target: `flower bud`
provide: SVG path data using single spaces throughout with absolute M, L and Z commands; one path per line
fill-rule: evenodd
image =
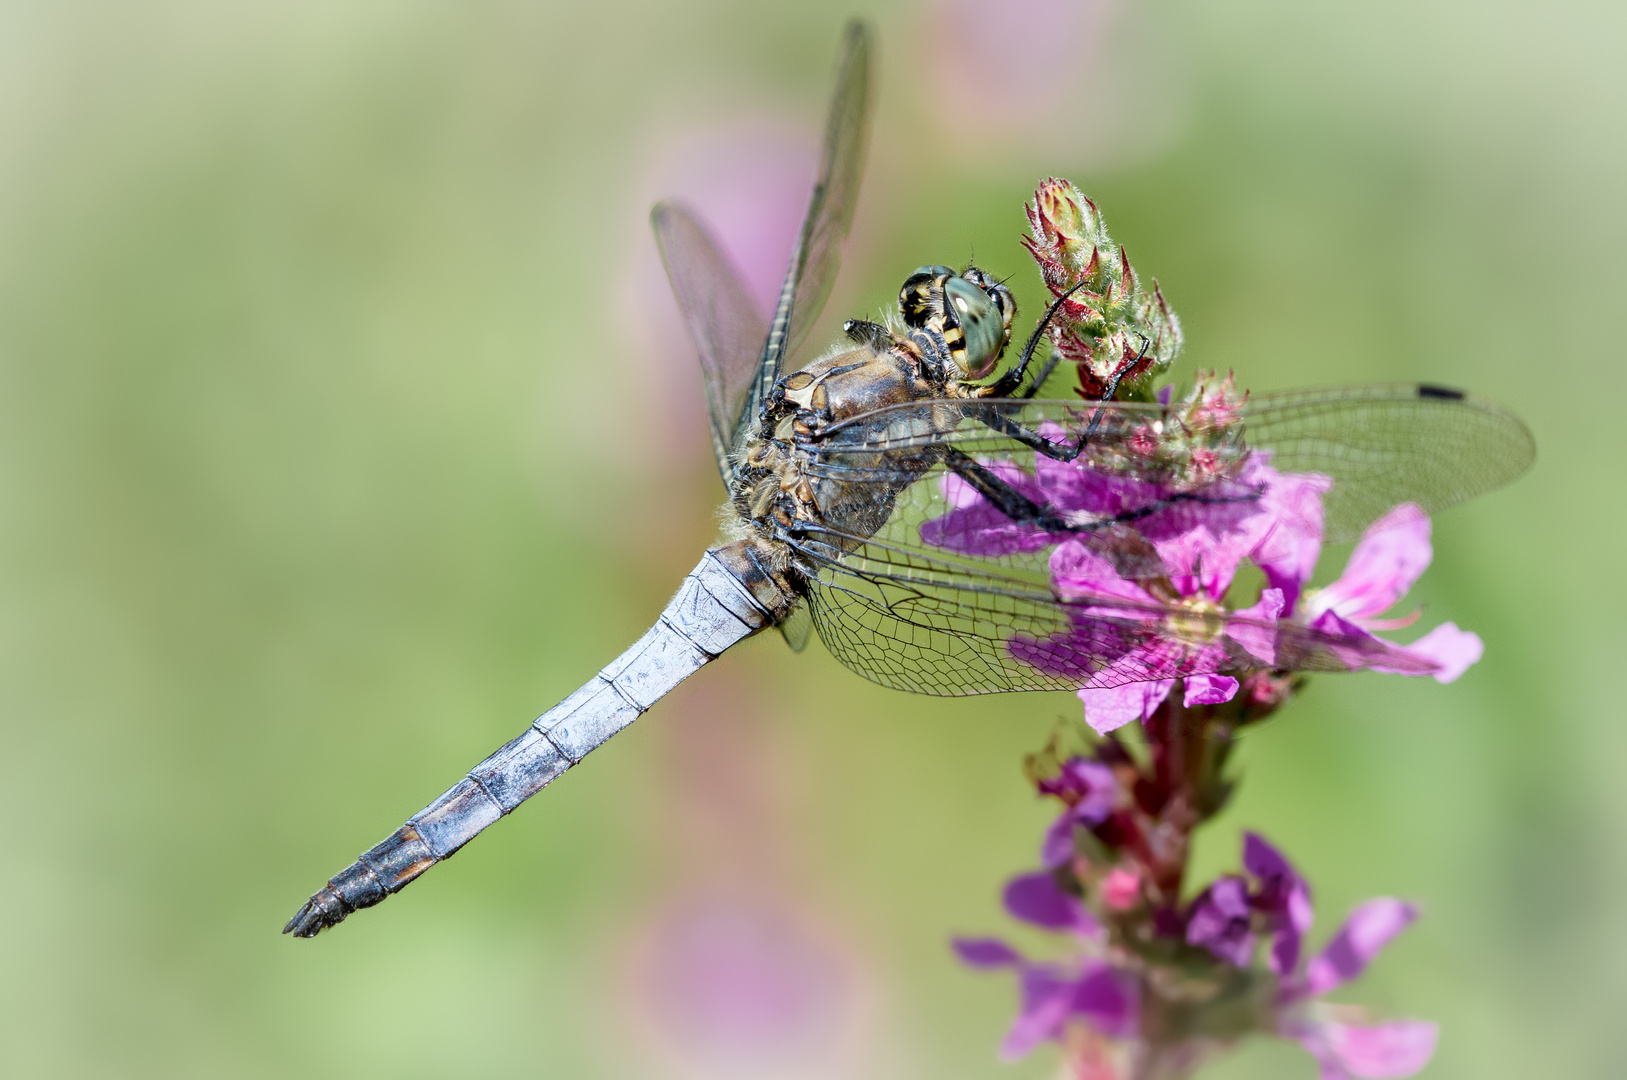
M 1021 240 L 1038 264 L 1043 282 L 1056 298 L 1070 293 L 1048 328 L 1054 350 L 1078 370 L 1078 393 L 1088 399 L 1151 400 L 1153 379 L 1168 368 L 1182 344 L 1181 326 L 1154 281 L 1150 292 L 1144 291 L 1124 249 L 1113 244 L 1097 205 L 1069 182 L 1053 178 L 1043 182 L 1025 207 L 1031 233 Z

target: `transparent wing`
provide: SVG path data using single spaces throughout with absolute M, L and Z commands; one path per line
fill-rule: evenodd
M 788 647 L 795 653 L 800 653 L 805 650 L 813 632 L 813 624 L 806 604 L 800 604 L 792 610 L 790 616 L 780 623 L 778 628 Z
M 1190 581 L 1216 569 L 1180 542 L 1198 524 L 1256 545 L 1273 524 L 1295 518 L 1313 559 L 1320 543 L 1352 539 L 1377 518 L 1403 502 L 1434 512 L 1497 486 L 1524 472 L 1535 454 L 1528 430 L 1506 409 L 1466 394 L 1413 385 L 1356 387 L 1261 395 L 1211 429 L 1180 430 L 1181 411 L 1158 405 L 1045 401 L 925 402 L 866 413 L 825 432 L 809 469 L 825 519 L 791 538 L 797 557 L 812 583 L 810 609 L 821 638 L 843 663 L 883 685 L 936 694 L 1111 685 L 1260 666 L 1297 670 L 1416 669 L 1418 662 L 1384 641 L 1321 633 L 1297 621 L 1237 615 L 1191 602 Z M 1057 561 L 1098 566 L 1091 586 L 1061 585 Z
M 700 356 L 714 453 L 721 473 L 729 477 L 728 455 L 733 446 L 736 422 L 752 384 L 769 324 L 733 265 L 693 210 L 672 201 L 661 201 L 651 211 L 651 222 L 663 262 L 676 299 Z
M 1067 600 L 1014 576 L 995 575 L 914 550 L 827 535 L 795 545 L 805 567 L 813 569 L 808 605 L 821 640 L 844 665 L 882 686 L 937 696 L 960 696 L 1007 691 L 1099 688 L 1264 666 L 1296 671 L 1347 671 L 1378 665 L 1403 673 L 1425 674 L 1435 669 L 1377 639 L 1353 640 L 1290 622 L 1234 615 L 1203 622 L 1177 606 L 1105 596 Z
M 760 354 L 758 377 L 735 426 L 757 416 L 779 373 L 783 358 L 796 348 L 822 310 L 838 271 L 841 245 L 849 229 L 858 192 L 867 142 L 872 36 L 867 24 L 854 20 L 845 29 L 834 96 L 828 113 L 821 167 L 767 337 Z
M 1535 459 L 1535 444 L 1523 421 L 1502 406 L 1464 392 L 1421 384 L 1377 384 L 1269 393 L 1251 397 L 1238 411 L 1237 422 L 1202 447 L 1212 456 L 1212 470 L 1222 476 L 1258 451 L 1277 471 L 1322 475 L 1332 482 L 1322 499 L 1324 540 L 1331 544 L 1353 540 L 1379 515 L 1407 501 L 1432 514 L 1507 483 L 1527 470 Z M 948 406 L 939 401 L 914 403 L 866 413 L 832 427 L 821 441 L 822 465 L 836 475 L 864 475 L 867 464 L 875 468 L 872 483 L 888 480 L 888 464 L 910 451 L 950 446 L 979 459 L 1010 460 L 1032 473 L 1035 454 L 1016 435 L 1040 434 L 1059 447 L 1089 444 L 1082 461 L 1096 461 L 1117 477 L 1167 485 L 1168 460 L 1142 452 L 1147 439 L 1178 441 L 1183 433 L 1172 430 L 1174 410 L 1155 404 L 995 399 Z

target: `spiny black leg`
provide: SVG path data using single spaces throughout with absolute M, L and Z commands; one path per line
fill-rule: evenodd
M 956 448 L 948 447 L 945 464 L 1013 522 L 1034 524 L 1048 532 L 1072 532 L 1077 530 L 1053 510 L 1034 502 L 992 471 Z
M 1095 435 L 1105 411 L 1105 403 L 1112 401 L 1124 376 L 1139 365 L 1151 343 L 1151 339 L 1137 331 L 1138 335 L 1143 337 L 1143 345 L 1137 356 L 1127 365 L 1121 364 L 1110 378 L 1103 396 L 1101 400 L 1103 404 L 1098 406 L 1086 431 L 1081 439 L 1081 447 Z
M 1263 496 L 1264 486 L 1233 495 L 1211 495 L 1198 492 L 1178 492 L 1121 513 L 1080 523 L 1070 522 L 1051 508 L 1037 503 L 986 467 L 954 447 L 946 447 L 945 464 L 1013 522 L 1034 524 L 1051 533 L 1088 533 L 1133 522 L 1182 503 L 1210 505 L 1255 501 Z
M 1081 435 L 1077 442 L 1058 444 L 1047 439 L 1000 412 L 982 412 L 974 405 L 965 410 L 966 414 L 992 429 L 1011 438 L 1052 459 L 1063 462 L 1072 462 L 1084 451 L 1086 435 Z
M 869 321 L 856 319 L 845 322 L 843 326 L 844 333 L 855 343 L 867 345 L 879 353 L 891 342 L 891 335 L 885 326 Z
M 1050 441 L 999 412 L 984 415 L 969 407 L 967 413 L 987 426 L 1014 439 L 1054 460 L 1065 462 L 1073 462 L 1096 435 L 1106 411 L 1106 406 L 1112 399 L 1125 375 L 1139 365 L 1151 343 L 1145 335 L 1141 335 L 1144 343 L 1140 353 L 1127 364 L 1121 364 L 1110 378 L 1102 401 L 1094 412 L 1087 428 L 1076 440 L 1061 444 Z
M 947 378 L 947 361 L 950 354 L 948 346 L 942 334 L 929 326 L 910 330 L 909 339 L 921 353 L 927 369 L 927 377 L 941 386 Z

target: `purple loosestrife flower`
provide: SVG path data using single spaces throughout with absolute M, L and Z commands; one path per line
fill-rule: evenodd
M 1077 826 L 1093 827 L 1105 820 L 1113 810 L 1119 796 L 1119 786 L 1110 768 L 1100 762 L 1083 758 L 1073 758 L 1064 763 L 1058 777 L 1041 780 L 1036 784 L 1040 793 L 1060 798 L 1068 805 L 1047 831 L 1041 850 L 1042 866 L 1052 868 L 1070 860 L 1073 854 L 1073 831 Z
M 1354 1023 L 1361 1010 L 1323 1004 L 1315 1000 L 1359 976 L 1382 948 L 1417 917 L 1417 907 L 1391 898 L 1377 898 L 1360 905 L 1299 977 L 1284 982 L 1278 1004 L 1277 1034 L 1297 1041 L 1319 1061 L 1321 1080 L 1408 1077 L 1422 1069 L 1432 1057 L 1438 1037 L 1437 1024 L 1413 1020 L 1395 1020 L 1373 1024 Z
M 1158 508 L 1134 520 L 1134 532 L 1154 549 L 1166 573 L 1155 580 L 1125 577 L 1094 536 L 1046 534 L 1037 524 L 1014 522 L 956 476 L 941 481 L 952 511 L 921 526 L 923 541 L 963 554 L 997 556 L 1052 548 L 1048 564 L 1057 595 L 1072 606 L 1074 627 L 1067 635 L 1044 639 L 1015 636 L 1007 646 L 1015 659 L 1078 683 L 1087 719 L 1099 733 L 1150 717 L 1182 678 L 1186 707 L 1231 701 L 1248 669 L 1293 668 L 1297 649 L 1314 648 L 1350 668 L 1433 677 L 1449 683 L 1481 657 L 1480 638 L 1447 622 L 1407 647 L 1380 638 L 1372 631 L 1407 626 L 1413 619 L 1385 620 L 1379 617 L 1402 597 L 1432 559 L 1429 518 L 1414 504 L 1400 504 L 1367 528 L 1339 579 L 1323 589 L 1306 591 L 1323 543 L 1322 497 L 1331 484 L 1325 476 L 1278 472 L 1264 452 L 1251 452 L 1233 475 L 1215 482 L 1216 501 L 1169 502 L 1173 488 L 1094 467 L 1085 456 L 1069 464 L 1038 456 L 1031 476 L 1008 461 L 993 466 L 1001 478 L 1028 496 L 1087 522 Z M 1233 610 L 1225 604 L 1234 579 L 1245 559 L 1257 565 L 1267 582 L 1253 605 Z M 1205 380 L 1186 407 L 1223 416 L 1237 404 L 1227 385 Z M 1041 430 L 1054 439 L 1060 430 Z
M 1246 882 L 1242 877 L 1228 875 L 1217 880 L 1195 900 L 1189 914 L 1185 938 L 1188 944 L 1203 946 L 1218 958 L 1238 967 L 1247 967 L 1251 961 L 1255 939 L 1251 924 L 1251 909 Z
M 1063 181 L 1049 180 L 1034 195 L 1026 244 L 1057 304 L 1048 327 L 1055 359 L 1074 364 L 1082 404 L 1050 403 L 1036 413 L 1035 430 L 1060 451 L 982 461 L 998 483 L 946 471 L 940 481 L 945 512 L 919 525 L 920 540 L 950 553 L 997 560 L 1046 577 L 1060 617 L 1005 642 L 1009 656 L 1078 689 L 1087 725 L 1066 724 L 1023 767 L 1038 793 L 1063 805 L 1043 835 L 1038 868 L 1008 880 L 1002 898 L 1008 914 L 1067 943 L 1055 959 L 1030 959 L 997 938 L 956 938 L 954 948 L 966 965 L 1016 974 L 1021 1004 L 1001 1047 L 1004 1057 L 1022 1056 L 1046 1040 L 1061 1044 L 1066 1074 L 1078 1080 L 1180 1080 L 1251 1033 L 1294 1039 L 1317 1060 L 1322 1080 L 1411 1076 L 1428 1063 L 1436 1044 L 1436 1025 L 1410 1019 L 1371 1023 L 1359 1007 L 1326 1003 L 1324 996 L 1359 976 L 1385 945 L 1418 916 L 1414 906 L 1384 897 L 1360 904 L 1319 953 L 1306 955 L 1314 917 L 1311 886 L 1281 851 L 1252 831 L 1242 837 L 1241 869 L 1202 884 L 1189 880 L 1193 833 L 1227 804 L 1237 784 L 1227 767 L 1240 733 L 1274 713 L 1298 691 L 1303 671 L 1364 669 L 1453 680 L 1482 656 L 1480 638 L 1447 622 L 1406 646 L 1379 636 L 1417 621 L 1387 616 L 1431 562 L 1430 520 L 1416 504 L 1397 504 L 1365 530 L 1338 580 L 1312 588 L 1326 534 L 1347 521 L 1331 476 L 1288 471 L 1248 441 L 1251 413 L 1231 377 L 1201 372 L 1185 395 L 1153 387 L 1181 344 L 1180 327 L 1155 284 L 1145 290 L 1090 199 Z M 1006 487 L 1046 510 L 1013 515 Z M 1141 720 L 1137 739 L 1115 731 Z
M 1021 875 L 1008 885 L 1005 900 L 1009 913 L 1040 928 L 1069 931 L 1081 953 L 1066 961 L 1036 962 L 995 938 L 960 938 L 952 943 L 962 962 L 981 970 L 1011 968 L 1019 977 L 1020 1007 L 1002 1046 L 1002 1057 L 1021 1057 L 1046 1040 L 1060 1042 L 1100 1076 L 1138 1076 L 1155 1061 L 1179 1076 L 1248 1033 L 1261 1031 L 1297 1041 L 1318 1060 L 1322 1080 L 1412 1076 L 1432 1057 L 1438 1031 L 1435 1024 L 1407 1019 L 1367 1025 L 1359 1008 L 1326 1004 L 1318 999 L 1359 976 L 1382 948 L 1417 917 L 1416 907 L 1387 897 L 1360 904 L 1319 954 L 1302 964 L 1300 946 L 1313 921 L 1309 886 L 1285 857 L 1258 834 L 1244 835 L 1244 875 L 1224 875 L 1201 892 L 1175 921 L 1144 909 L 1100 924 L 1081 914 L 1091 899 L 1090 877 L 1074 878 L 1087 892 L 1081 901 L 1059 885 L 1060 870 Z M 1126 1050 L 1118 1059 L 1134 1062 L 1119 1073 L 1104 1065 L 1096 1036 L 1118 1041 Z M 1265 965 L 1255 965 L 1255 945 L 1262 936 L 1272 941 Z M 1076 1025 L 1084 1025 L 1092 1039 L 1069 1037 Z M 1099 878 L 1098 894 L 1107 891 L 1111 877 Z M 1180 943 L 1198 951 L 1179 953 Z
M 1311 927 L 1313 916 L 1309 886 L 1281 853 L 1257 834 L 1248 831 L 1244 836 L 1243 863 L 1246 871 L 1258 881 L 1258 887 L 1251 897 L 1252 907 L 1264 916 L 1266 930 L 1274 936 L 1269 967 L 1276 975 L 1284 975 L 1293 971 L 1298 964 L 1302 939 Z
M 1257 833 L 1244 833 L 1243 864 L 1255 884 L 1251 889 L 1246 879 L 1234 875 L 1221 878 L 1192 904 L 1188 918 L 1186 942 L 1207 948 L 1216 956 L 1238 967 L 1247 966 L 1251 960 L 1256 928 L 1272 936 L 1269 969 L 1278 976 L 1291 974 L 1298 964 L 1302 939 L 1311 927 L 1313 916 L 1309 886 L 1285 858 Z
M 1138 986 L 1133 978 L 1100 959 L 1087 959 L 1074 964 L 1033 963 L 999 939 L 962 939 L 954 939 L 953 947 L 962 961 L 977 969 L 1012 968 L 1018 973 L 1021 1000 L 1019 1011 L 1001 1046 L 1001 1056 L 1010 1061 L 1024 1056 L 1042 1042 L 1062 1039 L 1070 1021 L 1079 1020 L 1103 1035 L 1118 1038 L 1134 1037 L 1139 1021 Z
M 1284 558 L 1300 556 L 1299 546 L 1273 540 L 1277 532 L 1303 527 L 1304 503 L 1327 485 L 1325 478 L 1277 472 L 1257 453 L 1223 486 L 1258 496 L 1208 504 L 1177 503 L 1138 519 L 1135 530 L 1152 545 L 1168 572 L 1163 580 L 1174 589 L 1174 597 L 1155 595 L 1152 583 L 1121 576 L 1111 559 L 1094 549 L 1090 540 L 1071 536 L 1055 546 L 1049 563 L 1057 595 L 1077 606 L 1073 632 L 1065 637 L 1040 640 L 1017 637 L 1008 646 L 1013 656 L 1050 673 L 1077 680 L 1091 725 L 1102 733 L 1150 715 L 1183 676 L 1187 706 L 1230 701 L 1240 683 L 1221 671 L 1273 666 L 1276 661 L 1276 623 L 1286 604 L 1281 589 L 1266 588 L 1248 608 L 1229 612 L 1222 603 L 1243 560 L 1271 541 L 1287 549 Z M 1067 480 L 1042 484 L 1057 506 L 1100 518 L 1167 501 L 1170 493 L 1142 481 L 1041 458 L 1036 474 L 1068 473 Z M 1105 666 L 1093 670 L 1082 665 L 1081 656 L 1106 660 Z M 1171 619 L 1188 623 L 1180 632 L 1162 632 Z
M 1370 630 L 1405 627 L 1417 616 L 1396 620 L 1378 619 L 1406 593 L 1432 560 L 1431 522 L 1420 507 L 1404 502 L 1368 527 L 1352 554 L 1340 579 L 1307 595 L 1299 617 L 1313 629 L 1356 645 L 1381 644 L 1391 657 L 1368 660 L 1365 666 L 1377 671 L 1411 673 L 1419 660 L 1434 666 L 1433 677 L 1440 683 L 1451 683 L 1484 655 L 1480 637 L 1447 621 L 1407 647 L 1395 645 L 1373 635 Z M 1319 535 L 1301 540 L 1313 564 L 1321 542 Z M 1300 588 L 1309 577 L 1308 572 L 1297 581 Z

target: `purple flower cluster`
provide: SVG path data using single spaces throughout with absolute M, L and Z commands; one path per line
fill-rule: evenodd
M 1382 897 L 1359 905 L 1321 951 L 1304 963 L 1300 947 L 1314 920 L 1309 886 L 1284 856 L 1259 835 L 1244 836 L 1243 873 L 1220 877 L 1179 912 L 1112 914 L 1123 905 L 1107 894 L 1113 874 L 1082 877 L 1059 867 L 1017 877 L 1006 886 L 1006 911 L 1032 926 L 1071 934 L 1077 954 L 1068 961 L 1033 962 L 999 938 L 958 938 L 952 943 L 962 962 L 982 970 L 1011 968 L 1018 976 L 1022 1004 L 1001 1048 L 1005 1058 L 1021 1057 L 1046 1040 L 1065 1042 L 1071 1028 L 1082 1025 L 1093 1035 L 1135 1046 L 1149 1028 L 1168 1034 L 1173 1001 L 1184 1000 L 1186 1035 L 1160 1051 L 1179 1060 L 1195 1062 L 1252 1030 L 1296 1040 L 1319 1061 L 1322 1080 L 1412 1076 L 1431 1059 L 1437 1036 L 1436 1024 L 1409 1020 L 1367 1024 L 1351 1022 L 1358 1009 L 1323 1005 L 1318 999 L 1359 976 L 1383 947 L 1418 916 L 1415 906 Z M 1270 942 L 1264 966 L 1255 963 L 1256 945 Z M 1237 1026 L 1239 1000 L 1249 1005 L 1246 1024 Z M 1089 820 L 1074 813 L 1082 800 L 1063 815 L 1071 823 Z M 1190 987 L 1222 987 L 1205 998 Z M 1231 1026 L 1217 1025 L 1203 1016 L 1205 1009 Z M 1069 761 L 1074 773 L 1093 762 Z M 1091 905 L 1106 913 L 1101 921 L 1091 914 Z
M 1233 451 L 1230 460 L 1204 436 L 1234 426 L 1242 401 L 1227 380 L 1201 378 L 1187 401 L 1164 405 L 1179 421 L 1146 436 L 1146 455 L 1163 454 L 1158 469 L 1126 467 L 1122 455 L 1137 453 L 1134 432 L 1099 454 L 1062 462 L 1037 454 L 1032 475 L 1007 462 L 992 466 L 1008 484 L 1075 520 L 1129 519 L 1138 543 L 1156 552 L 1159 573 L 1124 572 L 1124 560 L 1095 533 L 1050 534 L 1034 523 L 1014 522 L 955 476 L 943 481 L 950 512 L 921 526 L 923 541 L 961 553 L 988 557 L 1050 549 L 1049 566 L 1056 595 L 1071 607 L 1072 631 L 1048 639 L 1014 638 L 1007 647 L 1018 660 L 1078 685 L 1088 722 L 1101 733 L 1148 717 L 1183 679 L 1186 707 L 1231 701 L 1248 671 L 1338 667 L 1433 677 L 1444 683 L 1456 679 L 1483 654 L 1479 636 L 1446 622 L 1407 647 L 1381 638 L 1373 631 L 1402 628 L 1417 618 L 1383 619 L 1431 562 L 1430 520 L 1417 505 L 1401 503 L 1367 528 L 1339 580 L 1320 590 L 1307 589 L 1323 544 L 1326 476 L 1278 472 L 1265 451 Z M 1228 594 L 1245 559 L 1263 573 L 1265 586 L 1247 607 L 1228 607 Z M 1201 485 L 1205 500 L 1184 500 L 1173 497 Z M 1061 440 L 1060 427 L 1041 432 Z
M 1187 881 L 1193 833 L 1226 805 L 1237 783 L 1226 769 L 1239 732 L 1271 715 L 1292 697 L 1306 671 L 1372 670 L 1453 681 L 1482 656 L 1481 639 L 1446 622 L 1405 646 L 1380 635 L 1411 626 L 1419 615 L 1388 616 L 1432 561 L 1431 522 L 1421 506 L 1400 502 L 1366 527 L 1337 581 L 1311 586 L 1325 540 L 1349 538 L 1330 476 L 1281 468 L 1270 450 L 1249 446 L 1247 397 L 1227 378 L 1201 373 L 1185 396 L 1153 388 L 1181 345 L 1180 325 L 1155 284 L 1144 290 L 1122 248 L 1111 242 L 1097 206 L 1071 185 L 1051 179 L 1034 195 L 1026 244 L 1058 305 L 1050 329 L 1054 354 L 1078 369 L 1079 406 L 1047 406 L 1037 434 L 1055 444 L 1080 448 L 1070 461 L 1036 453 L 1030 466 L 1011 459 L 982 462 L 1000 483 L 975 485 L 950 472 L 940 482 L 944 513 L 920 525 L 922 542 L 961 555 L 1018 561 L 1042 558 L 1066 618 L 1004 644 L 1011 658 L 1078 690 L 1087 724 L 1060 729 L 1024 769 L 1038 791 L 1064 807 L 1043 835 L 1039 867 L 1006 883 L 1003 906 L 1018 921 L 1065 937 L 1070 945 L 1059 959 L 1030 959 L 999 938 L 956 938 L 954 950 L 971 968 L 1011 970 L 1019 981 L 1020 1005 L 1001 1050 L 1015 1058 L 1050 1040 L 1062 1044 L 1068 1075 L 1084 1080 L 1187 1077 L 1209 1058 L 1257 1032 L 1294 1040 L 1315 1057 L 1323 1080 L 1412 1076 L 1430 1060 L 1438 1037 L 1435 1024 L 1409 1020 L 1369 1023 L 1361 1009 L 1322 1000 L 1355 978 L 1419 914 L 1413 905 L 1383 897 L 1360 904 L 1318 952 L 1307 949 L 1314 918 L 1311 887 L 1284 855 L 1257 833 L 1244 833 L 1241 868 L 1198 887 Z M 1020 521 L 994 503 L 1005 486 L 1048 510 Z M 1118 733 L 1139 720 L 1138 739 Z
M 1254 881 L 1253 886 L 1241 876 L 1227 875 L 1214 882 L 1191 906 L 1185 935 L 1187 943 L 1206 947 L 1216 956 L 1237 966 L 1247 966 L 1253 953 L 1257 924 L 1272 938 L 1270 969 L 1279 976 L 1292 972 L 1298 963 L 1301 941 L 1313 921 L 1309 887 L 1280 853 L 1255 833 L 1244 834 L 1243 866 Z

